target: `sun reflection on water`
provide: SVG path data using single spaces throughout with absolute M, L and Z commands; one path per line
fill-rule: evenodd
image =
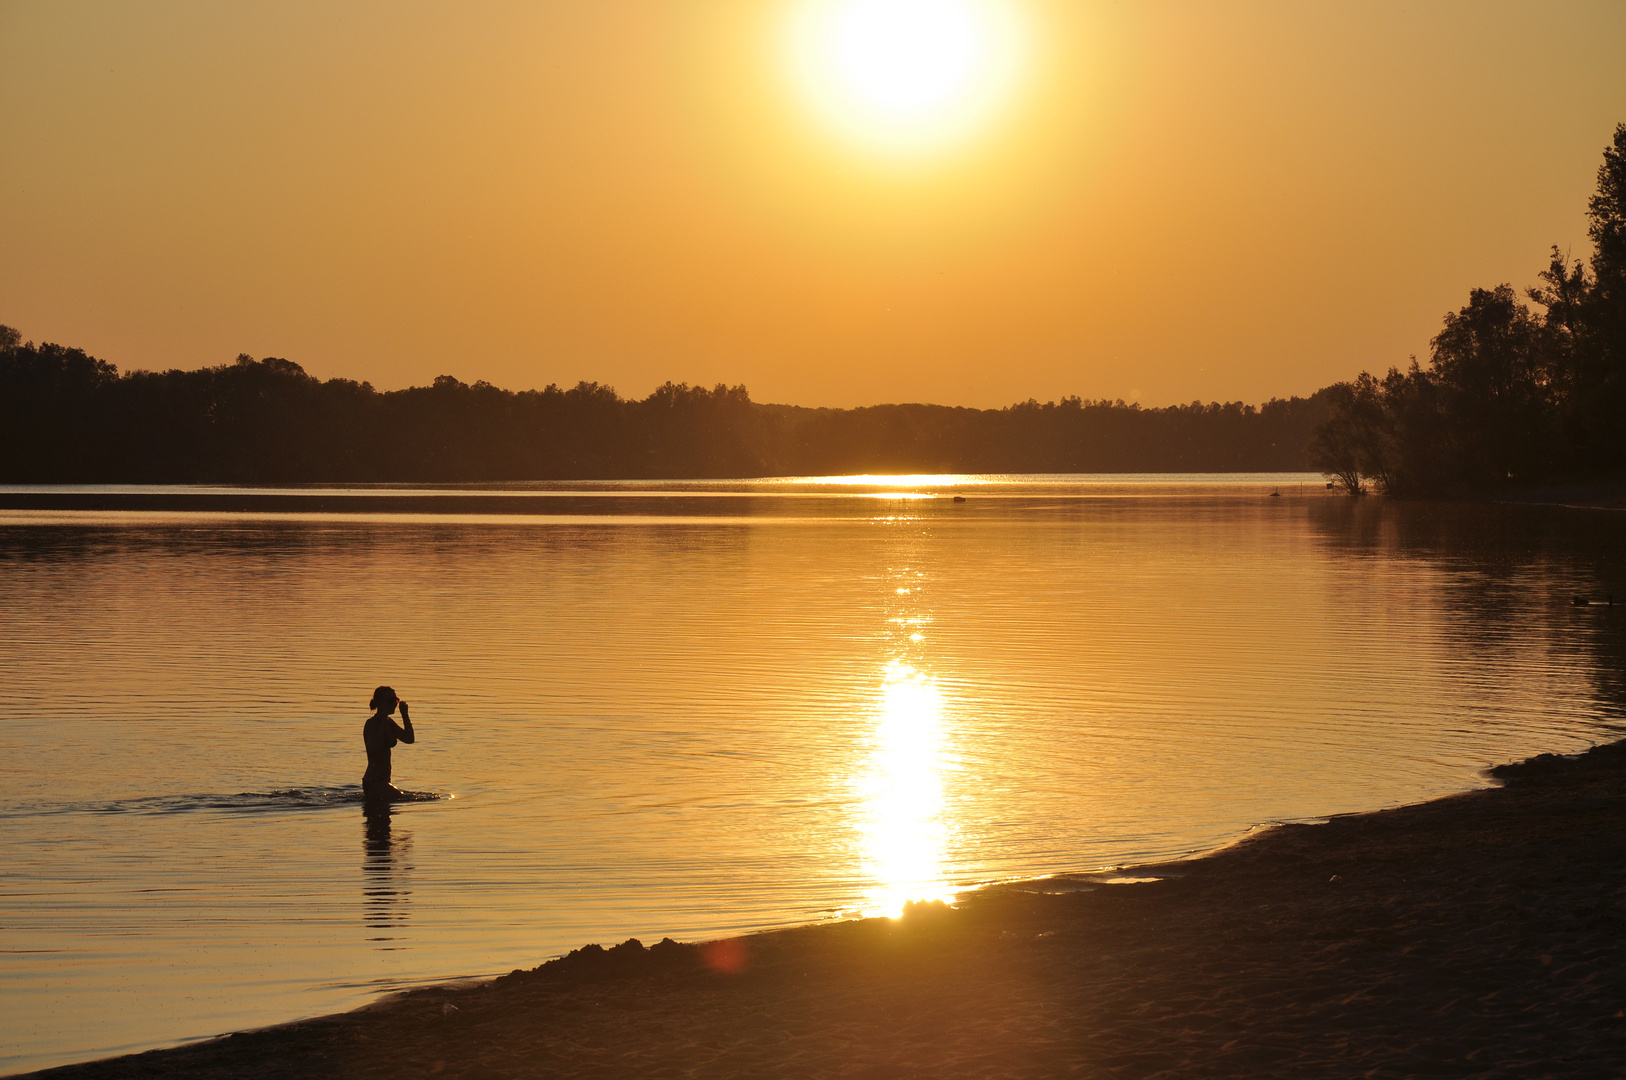
M 879 708 L 867 770 L 860 779 L 863 808 L 862 826 L 864 869 L 870 883 L 864 898 L 863 915 L 897 917 L 908 900 L 952 900 L 952 892 L 941 873 L 947 838 L 943 773 L 947 765 L 942 694 L 933 680 L 908 662 L 895 660 L 886 665 Z

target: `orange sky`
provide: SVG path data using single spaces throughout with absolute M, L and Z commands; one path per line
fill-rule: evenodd
M 1090 3 L 1085 0 L 994 0 L 1020 27 L 1004 89 L 969 131 L 900 153 L 913 136 L 900 126 L 863 138 L 865 116 L 843 126 L 813 104 L 787 28 L 800 0 L 154 3 L 0 0 L 0 319 L 32 338 L 79 345 L 125 368 L 212 365 L 247 351 L 394 388 L 448 374 L 520 388 L 592 378 L 639 397 L 664 380 L 745 382 L 756 400 L 833 406 L 909 400 L 987 406 L 1072 393 L 1154 403 L 1299 395 L 1363 369 L 1405 363 L 1474 285 L 1529 284 L 1553 242 L 1586 254 L 1584 204 L 1615 123 L 1626 119 L 1626 5 L 1619 3 Z

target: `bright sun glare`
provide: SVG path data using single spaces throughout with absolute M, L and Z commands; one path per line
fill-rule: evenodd
M 824 118 L 849 134 L 888 150 L 912 151 L 944 143 L 981 125 L 1008 94 L 1017 68 L 1019 28 L 1010 3 L 999 0 L 803 0 L 790 24 L 791 57 L 802 91 Z
M 919 118 L 945 107 L 965 91 L 977 72 L 982 34 L 971 9 L 964 3 L 927 0 L 863 0 L 849 3 L 837 12 L 831 28 L 832 59 L 841 78 L 871 107 L 901 119 Z
M 953 900 L 952 891 L 942 877 L 945 840 L 943 776 L 945 748 L 942 695 L 933 681 L 909 664 L 895 660 L 886 666 L 881 705 L 868 770 L 862 782 L 865 808 L 864 841 L 866 870 L 873 882 L 862 910 L 866 916 L 899 916 L 908 900 Z

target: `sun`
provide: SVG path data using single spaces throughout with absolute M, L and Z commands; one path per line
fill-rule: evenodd
M 791 65 L 803 95 L 827 123 L 878 148 L 906 152 L 941 145 L 980 127 L 1007 97 L 1020 63 L 1020 28 L 1012 3 L 998 0 L 802 0 L 788 24 Z
M 982 50 L 986 37 L 973 9 L 965 3 L 939 0 L 850 0 L 833 13 L 828 44 L 834 73 L 870 108 L 898 120 L 919 119 L 951 106 L 971 88 L 985 58 Z

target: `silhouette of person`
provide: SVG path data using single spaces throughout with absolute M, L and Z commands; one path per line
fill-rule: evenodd
M 406 702 L 399 699 L 395 691 L 389 686 L 379 686 L 369 705 L 376 711 L 364 724 L 363 737 L 368 763 L 362 782 L 365 800 L 369 802 L 390 802 L 402 797 L 403 793 L 391 783 L 391 750 L 398 743 L 415 744 L 415 735 Z M 391 717 L 398 704 L 404 727 L 395 723 Z

